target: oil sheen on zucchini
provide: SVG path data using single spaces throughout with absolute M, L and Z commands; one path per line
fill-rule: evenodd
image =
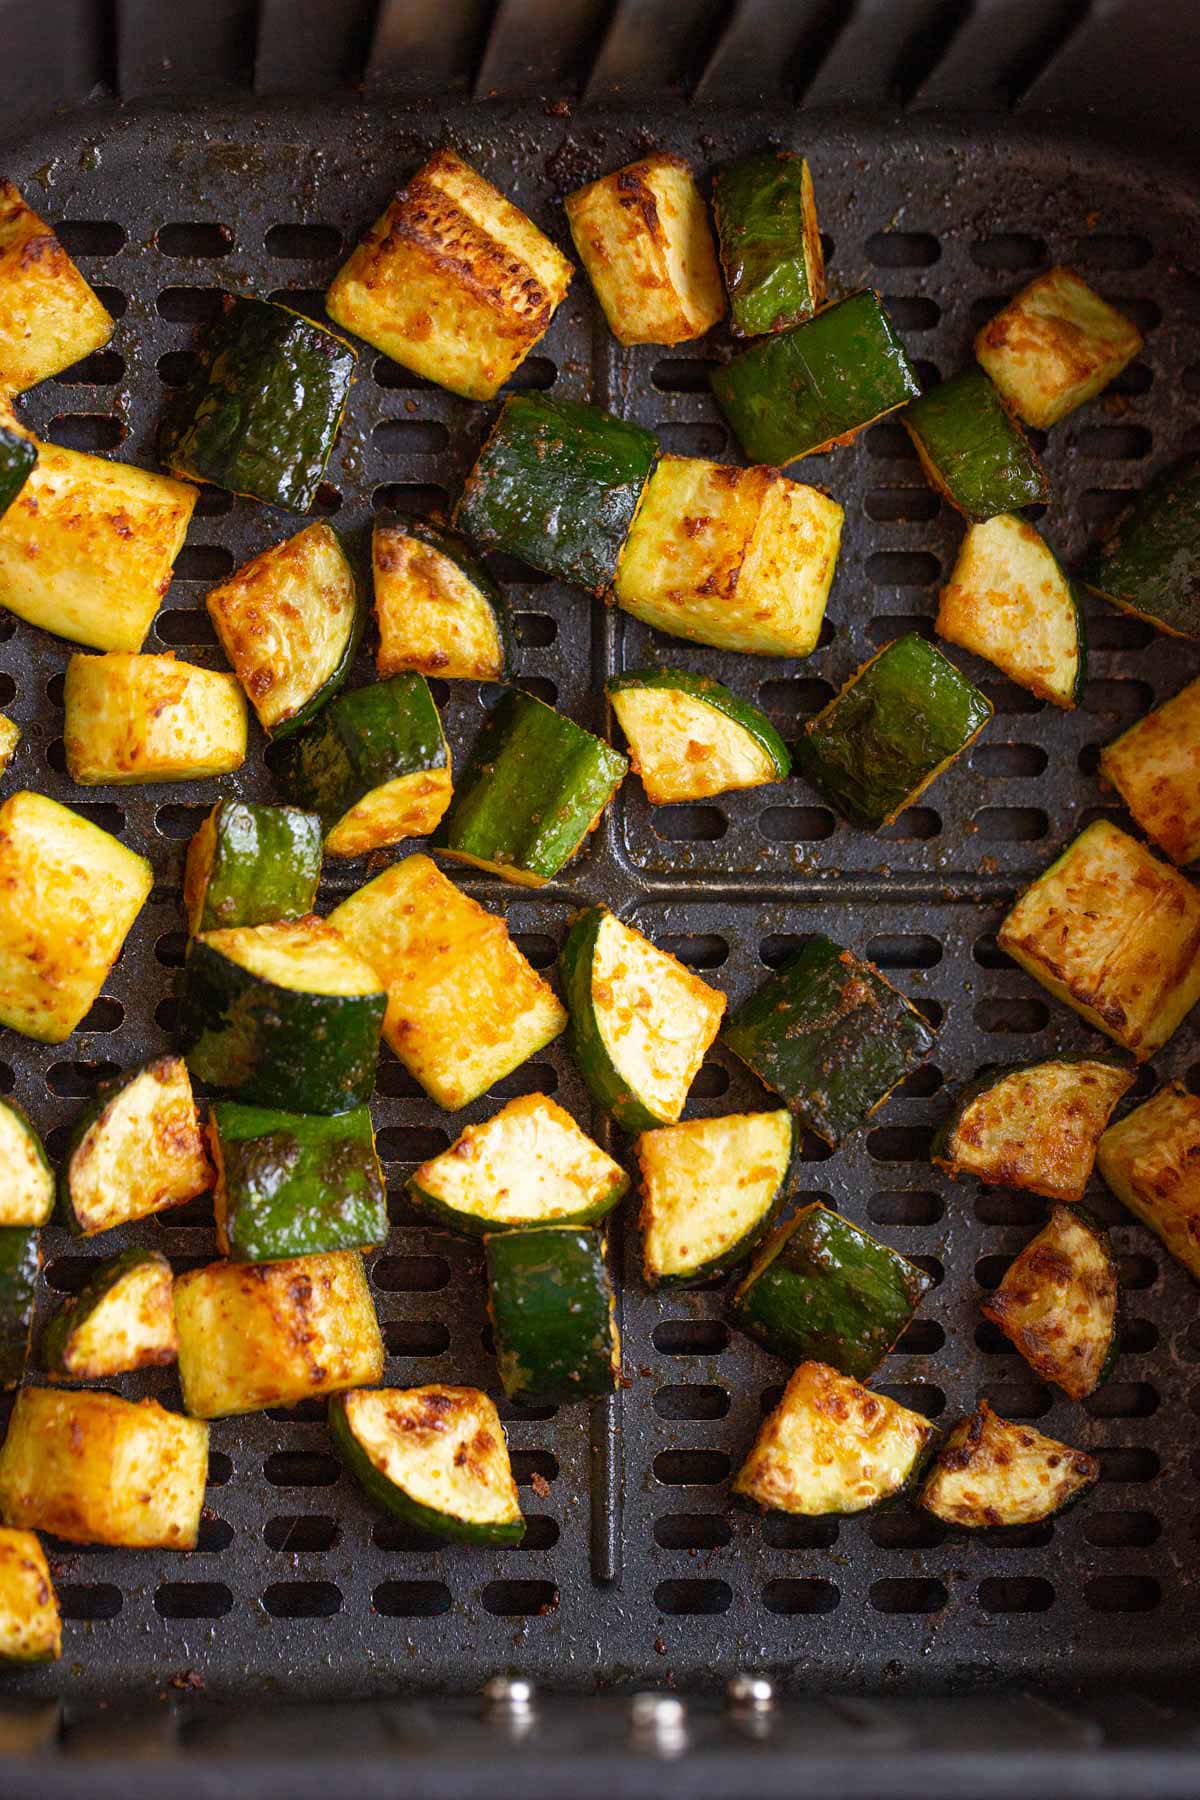
M 541 1226 L 519 1231 L 487 1235 L 484 1240 L 489 1288 L 489 1308 L 501 1381 L 508 1398 L 524 1405 L 562 1404 L 613 1391 L 620 1369 L 620 1348 L 602 1235 L 598 1230 L 563 1226 Z
M 1167 469 L 1157 476 L 1101 536 L 1084 559 L 1080 577 L 1088 587 L 1122 609 L 1140 616 L 1165 633 L 1192 639 L 1200 638 L 1200 458 Z
M 25 1227 L 0 1226 L 0 1388 L 9 1389 L 18 1386 L 23 1377 L 29 1353 L 35 1306 L 37 1281 L 41 1262 L 38 1230 Z
M 40 1226 L 48 1222 L 54 1206 L 55 1177 L 40 1136 L 22 1108 L 12 1099 L 0 1099 L 0 1227 Z
M 159 1252 L 133 1247 L 98 1265 L 86 1285 L 54 1315 L 41 1339 L 41 1358 L 50 1375 L 82 1380 L 106 1379 L 126 1372 L 175 1363 L 178 1348 L 173 1307 L 173 1277 L 170 1262 Z
M 1134 724 L 1100 752 L 1101 781 L 1115 789 L 1139 826 L 1176 864 L 1185 865 L 1200 858 L 1200 681 L 1198 677 Z
M 189 933 L 299 919 L 312 913 L 322 866 L 322 829 L 318 815 L 295 808 L 231 799 L 219 800 L 190 841 L 185 865 L 183 890 Z
M 59 1170 L 59 1202 L 65 1224 L 75 1233 L 88 1237 L 196 1198 L 209 1186 L 211 1177 L 187 1066 L 179 1056 L 162 1056 L 103 1085 L 75 1123 Z
M 761 151 L 718 170 L 713 186 L 713 202 L 721 262 L 730 299 L 733 334 L 747 337 L 776 332 L 803 322 L 822 306 L 825 296 L 824 257 L 808 163 L 804 158 L 787 151 Z
M 980 368 L 957 375 L 910 402 L 901 415 L 930 483 L 971 520 L 983 520 L 1047 500 L 1049 492 L 1046 476 L 1031 445 L 990 379 Z
M 1054 1200 L 1074 1203 L 1082 1201 L 1102 1133 L 1115 1106 L 1133 1084 L 1133 1072 L 1110 1061 L 1078 1056 L 988 1071 L 965 1088 L 931 1146 L 931 1160 L 953 1176 L 974 1175 L 988 1185 L 1024 1189 Z
M 1106 1229 L 1083 1208 L 1055 1205 L 1046 1226 L 1020 1252 L 982 1309 L 983 1315 L 999 1327 L 1037 1375 L 1061 1388 L 1074 1402 L 1084 1400 L 1109 1376 L 1118 1348 L 1117 1319 L 1118 1279 Z
M 984 658 L 1038 697 L 1066 709 L 1080 703 L 1087 674 L 1086 628 L 1079 597 L 1050 549 L 1030 522 L 1007 512 L 968 527 L 948 584 L 941 590 L 936 629 L 940 637 Z
M 500 585 L 492 579 L 460 534 L 426 521 L 411 521 L 402 526 L 375 524 L 372 543 L 375 612 L 380 636 L 375 665 L 381 679 L 407 671 L 445 679 L 508 680 L 514 673 L 516 642 L 511 609 Z
M 772 1226 L 786 1199 L 795 1145 L 795 1127 L 788 1111 L 774 1111 L 692 1119 L 644 1132 L 637 1139 L 636 1150 L 641 1176 L 644 1279 L 652 1286 L 711 1279 L 746 1259 Z
M 948 1435 L 921 1494 L 921 1506 L 949 1525 L 972 1529 L 1029 1525 L 1051 1517 L 1068 1507 L 1099 1478 L 1099 1463 L 1091 1456 L 1048 1437 L 1025 1424 L 1008 1422 L 997 1415 L 985 1399 L 974 1414 L 959 1422 Z
M 1097 1163 L 1101 1176 L 1118 1199 L 1160 1238 L 1166 1249 L 1200 1282 L 1200 1098 L 1178 1082 L 1169 1083 L 1107 1130 L 1100 1142 Z
M 683 670 L 648 668 L 613 677 L 606 684 L 606 692 L 629 745 L 631 767 L 641 778 L 647 799 L 653 804 L 688 801 L 787 779 L 791 764 L 788 749 L 763 712 L 710 677 Z
M 218 1248 L 236 1262 L 262 1263 L 339 1250 L 364 1249 L 383 1243 L 388 1231 L 386 1189 L 376 1152 L 369 1110 L 365 1105 L 334 1116 L 296 1113 L 218 1100 L 210 1108 L 209 1141 L 217 1176 L 214 1200 Z

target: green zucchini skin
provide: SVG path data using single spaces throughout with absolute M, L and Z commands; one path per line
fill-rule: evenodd
M 38 1234 L 36 1228 L 0 1227 L 0 1388 L 10 1389 L 20 1385 L 29 1355 L 35 1304 L 37 1280 L 41 1261 Z
M 772 1353 L 796 1364 L 811 1360 L 825 1363 L 844 1374 L 865 1382 L 903 1333 L 933 1281 L 925 1272 L 826 1207 L 816 1203 L 803 1209 L 770 1240 L 732 1299 L 732 1315 L 736 1323 Z
M 559 1404 L 611 1392 L 615 1387 L 620 1355 L 603 1239 L 597 1230 L 557 1226 L 486 1235 L 484 1241 L 489 1287 L 489 1306 L 502 1385 L 509 1398 L 524 1404 Z
M 501 646 L 502 667 L 496 679 L 502 682 L 511 680 L 516 671 L 518 643 L 513 611 L 503 590 L 484 567 L 461 532 L 431 521 L 414 520 L 403 523 L 406 535 L 425 543 L 457 566 L 468 582 L 482 594 L 492 612 Z
M 849 437 L 884 414 L 902 405 L 920 393 L 918 378 L 876 292 L 865 289 L 824 310 L 804 324 L 764 339 L 712 372 L 712 389 L 748 460 L 777 468 Z
M 197 370 L 180 390 L 163 423 L 159 441 L 161 460 L 174 475 L 222 486 L 235 493 L 302 512 L 312 508 L 343 415 L 358 354 L 345 340 L 296 312 L 267 300 L 231 297 L 222 316 L 210 326 L 200 350 Z
M 734 334 L 747 337 L 772 333 L 798 324 L 810 317 L 824 299 L 823 260 L 816 237 L 815 267 L 810 264 L 811 245 L 806 246 L 806 210 L 811 209 L 811 189 L 804 159 L 790 152 L 765 151 L 744 158 L 718 171 L 713 183 L 713 209 Z
M 365 1249 L 381 1244 L 388 1234 L 386 1188 L 376 1152 L 369 1108 L 363 1106 L 332 1116 L 302 1114 L 218 1100 L 210 1108 L 210 1136 L 219 1177 L 218 1214 L 227 1256 L 233 1261 L 261 1263 L 344 1250 Z
M 664 1121 L 649 1111 L 625 1083 L 610 1058 L 596 1019 L 592 990 L 592 974 L 598 935 L 607 913 L 601 904 L 584 909 L 572 922 L 559 954 L 559 969 L 569 1017 L 568 1036 L 569 1048 L 595 1100 L 624 1129 L 631 1134 L 660 1127 Z
M 296 808 L 226 798 L 218 803 L 199 832 L 204 834 L 211 824 L 212 855 L 206 881 L 189 852 L 185 881 L 185 899 L 192 933 L 303 918 L 313 910 L 322 867 L 322 828 L 319 816 Z
M 73 1300 L 63 1305 L 50 1321 L 41 1337 L 40 1351 L 42 1363 L 48 1372 L 58 1374 L 67 1373 L 66 1362 L 73 1336 L 89 1315 L 130 1272 L 146 1263 L 163 1262 L 160 1253 L 134 1246 L 126 1249 L 100 1263 L 93 1274 Z M 173 1353 L 162 1361 L 175 1361 Z
M 763 712 L 711 677 L 680 669 L 655 667 L 626 672 L 607 681 L 604 688 L 608 696 L 627 690 L 654 688 L 680 692 L 703 702 L 723 714 L 751 736 L 771 760 L 780 779 L 786 779 L 791 770 L 791 758 L 785 742 Z
M 19 495 L 38 459 L 37 446 L 33 440 L 0 423 L 0 518 L 5 513 Z
M 1081 568 L 1080 580 L 1106 600 L 1145 619 L 1167 633 L 1200 640 L 1200 458 L 1171 468 L 1157 476 L 1090 549 Z
M 551 575 L 601 594 L 609 588 L 642 491 L 658 455 L 657 441 L 650 432 L 587 403 L 552 399 L 540 394 L 521 394 L 508 398 L 470 474 L 454 514 L 454 525 L 485 550 L 502 550 Z
M 852 823 L 873 831 L 890 822 L 916 798 L 947 762 L 964 750 L 993 715 L 991 703 L 944 654 L 915 631 L 893 641 L 859 671 L 821 712 L 809 720 L 795 750 L 799 771 Z
M 279 785 L 294 804 L 318 815 L 326 832 L 372 791 L 402 777 L 449 767 L 449 753 L 437 709 L 424 675 L 406 672 L 337 695 L 307 728 L 281 743 L 277 740 L 268 747 L 267 761 Z
M 929 480 L 969 519 L 980 521 L 1046 500 L 1050 493 L 1045 473 L 1025 434 L 989 377 L 978 368 L 951 378 L 908 404 L 901 419 L 916 445 Z
M 268 734 L 271 742 L 291 737 L 315 719 L 335 694 L 343 688 L 348 679 L 366 627 L 369 609 L 368 597 L 362 582 L 357 579 L 342 533 L 335 527 L 330 525 L 355 597 L 355 602 L 344 644 L 336 665 L 326 680 L 317 686 L 306 701 L 291 714 L 274 725 Z
M 736 1011 L 722 1032 L 723 1041 L 789 1108 L 804 1126 L 833 1145 L 861 1125 L 892 1090 L 930 1054 L 936 1035 L 924 1016 L 874 968 L 825 936 L 811 940 Z

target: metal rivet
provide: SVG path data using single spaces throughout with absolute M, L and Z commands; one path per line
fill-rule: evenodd
M 686 1724 L 686 1711 L 683 1701 L 676 1696 L 652 1692 L 634 1694 L 630 1705 L 631 1733 L 635 1745 L 667 1756 L 681 1753 L 687 1747 Z
M 490 1711 L 517 1716 L 527 1715 L 532 1712 L 535 1696 L 534 1684 L 525 1678 L 498 1675 L 489 1679 L 483 1690 L 484 1701 Z
M 740 1711 L 766 1711 L 775 1705 L 775 1697 L 773 1685 L 766 1677 L 741 1671 L 729 1680 L 726 1691 L 728 1703 L 733 1708 Z

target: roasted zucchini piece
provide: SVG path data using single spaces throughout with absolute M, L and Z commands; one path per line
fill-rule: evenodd
M 561 954 L 562 981 L 570 1018 L 570 1047 L 594 1098 L 628 1131 L 637 1132 L 678 1121 L 694 1079 L 720 1027 L 727 1000 L 676 959 L 602 906 L 593 906 L 576 915 Z
M 265 1263 L 342 1250 L 366 1249 L 383 1243 L 388 1231 L 386 1188 L 376 1152 L 370 1113 L 365 1105 L 331 1117 L 250 1106 L 231 1101 L 212 1103 L 207 1136 L 217 1177 L 213 1196 L 219 1252 L 239 1262 Z
M 393 865 L 337 906 L 329 919 L 351 947 L 372 962 L 388 994 L 383 1037 L 404 1066 L 439 1105 L 449 1110 L 465 1107 L 554 1039 L 564 1030 L 568 1015 L 550 986 L 535 971 L 510 938 L 506 922 L 457 888 L 427 856 L 415 855 Z
M 0 806 L 0 1023 L 41 1042 L 63 1042 L 89 1012 L 154 881 L 151 865 L 102 828 L 46 796 L 20 790 Z
M 61 1622 L 59 1608 L 45 1554 L 35 1532 L 0 1527 L 0 1661 L 33 1663 L 55 1660 L 61 1655 Z
M 82 360 L 108 342 L 116 324 L 47 223 L 26 204 L 15 184 L 0 180 L 0 392 L 10 394 L 24 390 Z
M 1081 580 L 1101 597 L 1171 635 L 1200 640 L 1200 458 L 1161 472 L 1089 550 L 1081 568 Z
M 363 627 L 365 612 L 353 571 L 337 533 L 327 523 L 317 522 L 259 554 L 207 594 L 206 605 L 215 631 L 265 733 L 271 738 L 285 737 L 308 723 L 347 680 Z
M 318 815 L 294 808 L 232 799 L 219 800 L 190 841 L 185 864 L 183 894 L 190 933 L 300 919 L 312 913 L 322 866 L 322 830 Z
M 819 1362 L 806 1360 L 791 1376 L 780 1402 L 764 1420 L 750 1452 L 734 1479 L 732 1493 L 767 1510 L 809 1516 L 857 1514 L 891 1502 L 911 1489 L 920 1476 L 937 1436 L 937 1429 L 921 1415 L 880 1394 L 870 1392 L 857 1381 Z
M 1137 823 L 1177 864 L 1187 864 L 1200 857 L 1200 679 L 1194 680 L 1168 701 L 1145 716 L 1100 753 L 1101 778 L 1116 790 Z
M 1098 1170 L 1113 1193 L 1132 1213 L 1157 1234 L 1169 1252 L 1200 1282 L 1200 1098 L 1174 1081 L 1108 1129 L 1101 1140 L 1097 1160 Z
M 935 629 L 942 638 L 990 661 L 1018 684 L 1055 705 L 1069 709 L 1080 703 L 1087 674 L 1085 622 L 1076 592 L 1052 553 L 1031 522 L 1006 512 L 967 528 L 948 584 L 941 591 Z
M 725 1272 L 749 1256 L 774 1223 L 787 1195 L 795 1145 L 795 1133 L 790 1113 L 781 1111 L 691 1119 L 640 1134 L 635 1145 L 641 1176 L 643 1267 L 646 1282 L 653 1286 L 705 1280 Z
M 918 379 L 877 292 L 864 290 L 822 310 L 803 324 L 763 339 L 713 371 L 711 387 L 748 460 L 776 468 L 851 440 L 858 432 L 921 393 Z
M 936 1034 L 923 1015 L 868 962 L 863 961 L 822 935 L 810 940 L 734 1012 L 721 1035 L 724 1043 L 787 1105 L 802 1125 L 834 1144 L 861 1125 L 930 1053 Z
M 1045 430 L 1102 391 L 1140 351 L 1143 339 L 1133 323 L 1101 298 L 1071 269 L 1057 265 L 1022 288 L 979 332 L 974 343 L 977 359 L 1008 403 L 1027 424 Z
M 25 1111 L 12 1099 L 0 1099 L 0 1227 L 23 1226 L 40 1226 L 48 1222 L 54 1207 L 55 1177 L 40 1136 Z
M 1048 499 L 1049 489 L 1044 470 L 1023 431 L 989 377 L 978 368 L 952 377 L 908 404 L 901 416 L 930 484 L 970 520 L 981 521 Z
M 176 1361 L 178 1346 L 174 1317 L 172 1268 L 164 1255 L 135 1246 L 100 1264 L 81 1292 L 58 1311 L 47 1327 L 41 1343 L 42 1362 L 51 1375 L 87 1380 L 103 1379 L 148 1367 L 167 1365 Z
M 118 785 L 206 778 L 235 771 L 246 760 L 248 715 L 241 691 L 234 676 L 178 661 L 173 652 L 146 655 L 111 652 L 97 656 L 72 654 L 66 671 L 64 740 L 68 772 L 79 785 Z
M 730 302 L 733 335 L 750 337 L 779 331 L 807 320 L 825 301 L 824 256 L 808 160 L 787 151 L 761 151 L 720 169 L 714 179 L 713 202 L 722 267 Z
M 374 1089 L 380 1032 L 387 1000 L 374 968 L 348 944 L 331 923 L 311 915 L 301 920 L 212 931 L 192 939 L 186 964 L 180 1030 L 190 1068 L 203 1082 L 258 1106 L 302 1108 L 305 1112 L 333 1114 L 367 1103 Z
M 953 1176 L 973 1175 L 986 1184 L 1030 1191 L 1052 1200 L 1078 1204 L 1083 1199 L 1100 1140 L 1112 1111 L 1134 1082 L 1134 1073 L 1107 1060 L 1067 1056 L 1016 1067 L 990 1070 L 960 1092 L 951 1116 L 936 1134 L 930 1160 Z
M 774 1354 L 795 1364 L 814 1358 L 843 1374 L 865 1381 L 877 1368 L 910 1323 L 933 1279 L 923 1270 L 819 1202 L 803 1208 L 768 1239 L 732 1298 L 732 1315 L 736 1323 Z
M 614 1390 L 620 1371 L 620 1345 L 615 1319 L 615 1301 L 605 1261 L 604 1241 L 600 1231 L 557 1225 L 486 1235 L 484 1241 L 489 1289 L 488 1301 L 502 1386 L 510 1399 L 526 1405 L 563 1404 Z
M 539 1092 L 514 1098 L 489 1120 L 466 1128 L 452 1146 L 414 1171 L 407 1188 L 413 1201 L 443 1222 L 473 1235 L 544 1224 L 595 1224 L 612 1210 L 630 1186 L 627 1174 L 556 1102 Z
M 947 1524 L 970 1529 L 1030 1525 L 1055 1516 L 1076 1500 L 1099 1478 L 1099 1464 L 1092 1456 L 1046 1436 L 1027 1425 L 1009 1422 L 996 1415 L 985 1399 L 974 1414 L 959 1422 L 949 1433 L 921 1495 L 921 1506 Z
M 1081 1208 L 1055 1205 L 1048 1222 L 1015 1259 L 990 1298 L 982 1304 L 983 1315 L 999 1327 L 1038 1376 L 1060 1387 L 1073 1401 L 1083 1400 L 1107 1378 L 1117 1353 L 1117 1274 L 1106 1229 Z
M 386 1356 L 361 1256 L 352 1250 L 263 1264 L 219 1262 L 180 1275 L 174 1284 L 180 1379 L 186 1410 L 195 1418 L 208 1419 L 297 1404 L 300 1400 L 380 1381 Z
M 195 372 L 176 393 L 160 427 L 159 452 L 164 465 L 176 476 L 219 486 L 234 493 L 304 513 L 312 507 L 343 417 L 358 353 L 341 337 L 287 307 L 263 299 L 226 295 L 224 312 L 209 326 L 201 344 Z
M 613 594 L 623 611 L 668 635 L 744 653 L 803 657 L 816 647 L 837 562 L 844 514 L 840 506 L 818 490 L 792 481 L 770 468 L 738 469 L 697 458 L 665 456 L 655 469 L 620 557 Z
M 19 744 L 22 734 L 19 726 L 7 716 L 0 714 L 0 777 L 4 774 Z
M 354 857 L 429 833 L 444 815 L 452 794 L 451 755 L 428 683 L 421 674 L 403 674 L 337 695 L 306 728 L 272 747 L 268 762 L 290 801 L 319 815 L 325 831 L 324 848 L 329 856 Z
M 791 761 L 785 743 L 763 713 L 711 678 L 682 670 L 651 668 L 610 678 L 605 691 L 628 742 L 631 767 L 640 777 L 650 803 L 689 801 L 787 779 Z
M 404 185 L 337 275 L 325 296 L 329 317 L 418 374 L 470 399 L 490 400 L 544 335 L 571 281 L 572 265 L 530 219 L 452 150 L 442 148 Z
M 1144 1062 L 1160 1050 L 1200 997 L 1200 890 L 1108 820 L 1098 820 L 1084 830 L 1018 900 L 999 928 L 998 945 L 1055 996 Z
M 452 859 L 479 867 L 521 886 L 540 886 L 553 879 L 580 849 L 628 770 L 625 756 L 541 700 L 516 688 L 508 688 L 488 716 L 460 778 L 453 800 L 433 837 L 433 848 Z
M 426 522 L 414 521 L 404 527 L 375 524 L 372 542 L 375 611 L 380 635 L 375 665 L 380 678 L 410 671 L 446 679 L 506 680 L 513 674 L 515 640 L 510 608 L 502 592 L 457 533 Z
M 454 514 L 454 524 L 484 550 L 504 550 L 547 574 L 602 594 L 609 588 L 644 487 L 658 453 L 653 433 L 584 402 L 553 399 L 543 394 L 520 394 L 507 399 L 468 477 Z
M 0 518 L 6 512 L 23 488 L 38 459 L 37 445 L 31 435 L 4 422 L 0 413 Z M 3 295 L 0 289 L 0 310 L 3 305 Z
M 477 1388 L 430 1385 L 408 1389 L 388 1388 L 335 1395 L 329 1402 L 329 1427 L 335 1450 L 372 1499 L 416 1528 L 453 1540 L 492 1546 L 518 1545 L 525 1529 L 503 1429 L 493 1401 Z
M 190 1200 L 209 1188 L 211 1175 L 186 1064 L 179 1056 L 165 1055 L 103 1085 L 74 1125 L 59 1173 L 59 1199 L 64 1221 L 75 1234 L 90 1236 Z
M 22 1381 L 29 1353 L 36 1298 L 36 1287 L 40 1266 L 38 1231 L 33 1228 L 0 1226 L 0 1388 L 14 1388 Z

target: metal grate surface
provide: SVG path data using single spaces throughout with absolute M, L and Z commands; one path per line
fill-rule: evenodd
M 861 1138 L 832 1155 L 811 1141 L 799 1186 L 834 1203 L 932 1270 L 939 1284 L 880 1377 L 887 1393 L 948 1421 L 979 1397 L 1101 1454 L 1104 1481 L 1090 1502 L 1056 1522 L 977 1544 L 947 1539 L 937 1523 L 906 1508 L 851 1522 L 762 1520 L 729 1511 L 726 1482 L 785 1371 L 722 1324 L 722 1290 L 655 1298 L 640 1287 L 631 1218 L 615 1222 L 627 1386 L 592 1409 L 503 1409 L 531 1529 L 520 1550 L 444 1549 L 378 1515 L 333 1461 L 320 1404 L 213 1426 L 212 1487 L 199 1551 L 192 1556 L 51 1547 L 68 1627 L 65 1665 L 16 1677 L 21 1692 L 100 1696 L 202 1681 L 213 1694 L 324 1696 L 472 1687 L 504 1667 L 568 1688 L 667 1680 L 703 1687 L 755 1665 L 800 1684 L 881 1689 L 1032 1677 L 1084 1682 L 1193 1667 L 1200 1331 L 1188 1278 L 1097 1189 L 1094 1204 L 1116 1226 L 1127 1326 L 1115 1380 L 1081 1409 L 1043 1388 L 978 1314 L 978 1302 L 1043 1216 L 1030 1197 L 949 1184 L 923 1160 L 946 1093 L 988 1060 L 1030 1058 L 1096 1041 L 995 950 L 994 931 L 1012 891 L 1106 804 L 1094 777 L 1097 745 L 1195 671 L 1193 653 L 1097 606 L 1092 679 L 1078 714 L 1061 716 L 977 665 L 998 715 L 972 753 L 880 839 L 839 824 L 801 780 L 696 806 L 650 810 L 632 780 L 568 880 L 533 897 L 482 879 L 465 885 L 503 911 L 535 965 L 551 965 L 573 905 L 599 896 L 739 1000 L 807 933 L 822 929 L 877 960 L 943 1026 L 936 1054 Z M 1012 287 L 1052 259 L 1072 259 L 1147 332 L 1146 352 L 1109 394 L 1055 431 L 1046 452 L 1055 499 L 1044 528 L 1066 555 L 1164 460 L 1199 445 L 1200 279 L 1185 266 L 1196 207 L 1162 171 L 1047 136 L 968 137 L 928 124 L 893 132 L 773 115 L 676 114 L 654 120 L 516 106 L 423 112 L 377 107 L 93 111 L 14 150 L 7 170 L 50 218 L 120 320 L 112 345 L 30 396 L 25 416 L 50 439 L 151 464 L 156 417 L 224 287 L 282 296 L 318 316 L 327 279 L 404 174 L 448 138 L 561 240 L 561 193 L 659 142 L 705 167 L 774 135 L 812 157 L 836 286 L 879 285 L 928 379 L 963 366 L 976 325 Z M 900 427 L 884 421 L 853 446 L 796 471 L 829 487 L 848 510 L 844 548 L 821 648 L 805 663 L 726 657 L 662 639 L 519 566 L 498 566 L 520 614 L 522 683 L 601 730 L 603 675 L 649 655 L 716 672 L 761 701 L 788 736 L 873 649 L 912 624 L 927 631 L 960 526 L 925 486 Z M 63 798 L 154 859 L 159 882 L 100 1001 L 70 1044 L 52 1049 L 0 1036 L 0 1090 L 17 1094 L 59 1149 L 74 1110 L 100 1077 L 169 1046 L 184 940 L 177 892 L 185 841 L 218 792 L 270 793 L 259 748 L 237 780 L 81 794 L 63 774 L 61 644 L 0 616 L 0 703 L 26 731 L 10 780 Z M 375 1113 L 393 1195 L 393 1232 L 370 1268 L 395 1384 L 454 1378 L 495 1388 L 476 1248 L 410 1217 L 401 1196 L 405 1173 L 492 1102 L 447 1119 L 385 1053 Z M 345 529 L 364 569 L 371 516 L 424 512 L 453 496 L 489 417 L 366 351 L 319 509 Z M 671 450 L 731 455 L 695 349 L 621 351 L 602 326 L 582 276 L 519 383 L 597 399 L 652 426 Z M 207 489 L 148 647 L 220 665 L 203 604 L 206 586 L 297 525 L 295 518 Z M 121 1234 L 163 1248 L 182 1269 L 214 1254 L 206 1200 Z M 48 1229 L 40 1320 L 119 1239 L 84 1246 Z M 567 1055 L 556 1046 L 501 1085 L 497 1097 L 543 1087 L 600 1130 Z M 718 1051 L 696 1082 L 697 1112 L 762 1103 L 754 1081 Z M 435 684 L 458 760 L 482 717 L 476 686 Z M 1200 1092 L 1197 1038 L 1182 1031 L 1138 1085 L 1181 1074 Z M 118 1383 L 179 1404 L 173 1372 Z M 334 870 L 326 899 L 362 876 Z

